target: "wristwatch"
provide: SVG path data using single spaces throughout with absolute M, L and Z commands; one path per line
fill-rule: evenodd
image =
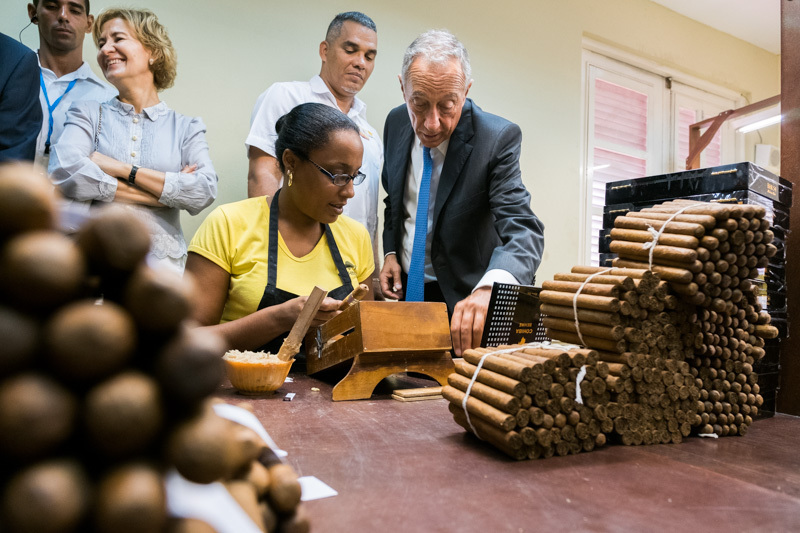
M 132 165 L 132 168 L 128 177 L 128 182 L 131 186 L 135 184 L 136 174 L 137 172 L 139 167 L 135 166 L 137 165 Z

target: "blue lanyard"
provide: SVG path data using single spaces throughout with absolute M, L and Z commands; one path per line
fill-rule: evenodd
M 54 124 L 53 116 L 53 112 L 63 98 L 75 85 L 77 81 L 77 78 L 72 80 L 63 94 L 62 94 L 51 106 L 41 70 L 40 71 L 40 86 L 44 95 L 48 108 L 48 118 L 49 122 L 48 129 L 48 133 L 45 145 L 45 154 L 49 154 L 50 150 L 50 142 Z

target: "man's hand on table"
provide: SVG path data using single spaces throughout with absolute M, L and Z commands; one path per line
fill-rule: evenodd
M 491 297 L 491 287 L 484 287 L 476 290 L 468 297 L 456 304 L 451 321 L 451 334 L 455 355 L 460 357 L 465 350 L 480 346 L 485 322 Z

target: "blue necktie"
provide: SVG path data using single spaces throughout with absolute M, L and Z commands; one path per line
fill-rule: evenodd
M 430 190 L 430 182 L 433 165 L 429 147 L 423 147 L 423 170 L 418 197 L 412 253 L 409 268 L 406 293 L 406 301 L 424 301 L 424 285 L 425 253 L 428 224 L 428 210 Z

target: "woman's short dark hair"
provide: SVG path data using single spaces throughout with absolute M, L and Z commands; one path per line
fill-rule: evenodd
M 359 134 L 358 126 L 339 110 L 323 104 L 315 103 L 305 103 L 297 106 L 277 121 L 276 126 L 278 136 L 275 146 L 275 152 L 281 171 L 285 173 L 285 168 L 282 155 L 287 149 L 303 160 L 307 160 L 311 151 L 325 146 L 332 132 L 343 130 L 351 130 Z

